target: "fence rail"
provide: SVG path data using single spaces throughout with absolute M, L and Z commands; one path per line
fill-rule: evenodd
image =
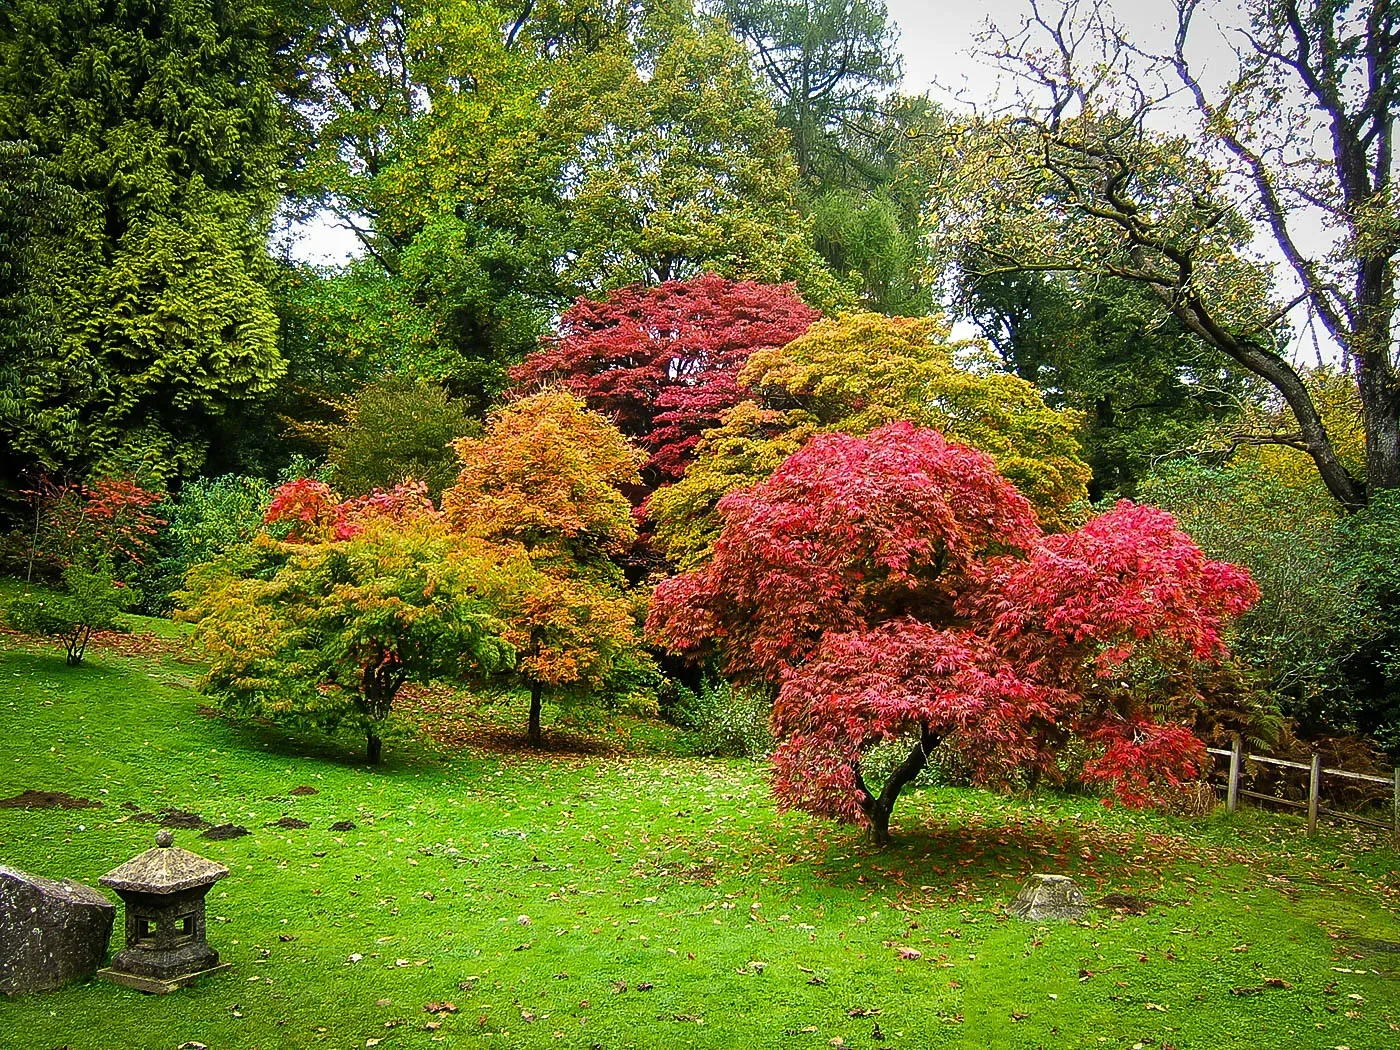
M 1268 756 L 1244 753 L 1241 738 L 1235 737 L 1231 749 L 1207 748 L 1208 753 L 1229 759 L 1228 779 L 1225 788 L 1227 811 L 1235 812 L 1241 795 L 1306 811 L 1308 818 L 1308 835 L 1315 833 L 1319 815 L 1349 821 L 1363 825 L 1389 831 L 1400 845 L 1400 767 L 1396 767 L 1393 778 L 1323 767 L 1321 755 L 1314 753 L 1309 764 Z M 1393 815 L 1391 823 L 1343 811 L 1321 806 L 1321 785 L 1324 775 L 1390 786 L 1392 790 Z M 1309 772 L 1309 794 L 1306 803 L 1251 791 L 1241 787 L 1245 761 L 1301 770 Z

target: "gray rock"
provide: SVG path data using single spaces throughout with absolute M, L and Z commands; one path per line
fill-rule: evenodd
M 68 982 L 91 977 L 105 961 L 116 912 L 115 906 L 96 889 L 70 880 L 55 881 L 0 865 L 0 993 L 15 996 L 54 989 Z
M 1048 920 L 1077 920 L 1085 914 L 1087 905 L 1082 893 L 1069 877 L 1059 875 L 1033 874 L 1008 909 L 1011 914 L 1024 920 L 1036 922 Z

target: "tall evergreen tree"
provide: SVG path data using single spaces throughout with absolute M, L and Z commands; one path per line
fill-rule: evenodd
M 270 78 L 284 20 L 265 3 L 222 0 L 86 0 L 60 5 L 41 0 L 15 0 L 0 7 L 0 139 L 23 140 L 52 176 L 75 193 L 72 220 L 62 238 L 49 238 L 29 264 L 31 279 L 45 284 L 53 298 L 54 336 L 27 346 L 8 397 L 27 407 L 4 418 L 7 439 L 34 458 L 75 471 L 119 469 L 138 472 L 158 483 L 199 469 L 229 407 L 267 392 L 285 368 L 276 346 L 276 321 L 263 281 L 266 229 L 273 208 L 283 133 Z M 56 412 L 65 418 L 63 427 L 51 426 Z

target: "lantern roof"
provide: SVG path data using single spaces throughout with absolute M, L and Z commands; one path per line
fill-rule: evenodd
M 118 891 L 158 894 L 171 894 L 211 884 L 228 875 L 229 868 L 173 845 L 173 833 L 163 828 L 156 836 L 156 846 L 129 860 L 100 878 L 99 883 Z

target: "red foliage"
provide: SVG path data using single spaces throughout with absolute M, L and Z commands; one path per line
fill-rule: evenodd
M 333 530 L 339 499 L 329 485 L 311 478 L 300 478 L 275 488 L 264 518 L 265 524 L 288 523 L 291 527 L 286 537 L 289 542 L 306 542 L 326 536 Z
M 265 524 L 283 523 L 291 525 L 285 540 L 295 543 L 348 540 L 357 536 L 372 519 L 405 522 L 438 515 L 424 483 L 409 480 L 388 490 L 376 489 L 368 495 L 343 500 L 326 484 L 315 479 L 301 478 L 281 485 L 274 491 L 264 519 Z
M 841 434 L 819 435 L 758 486 L 728 494 L 718 506 L 725 525 L 708 568 L 662 582 L 656 590 L 649 630 L 673 649 L 691 653 L 719 638 L 729 674 L 778 681 L 783 671 L 804 661 L 828 632 L 863 630 L 907 611 L 927 620 L 946 619 L 970 572 L 993 550 L 1028 547 L 1039 534 L 1029 504 L 996 470 L 991 458 L 978 450 L 948 443 L 937 432 L 896 422 L 860 439 Z
M 722 413 L 741 399 L 737 377 L 752 352 L 760 347 L 782 346 L 804 333 L 821 314 L 802 302 L 791 285 L 773 286 L 706 275 L 684 282 L 671 281 L 655 287 L 632 286 L 612 292 L 601 302 L 580 298 L 561 318 L 559 335 L 512 370 L 512 378 L 523 389 L 556 382 L 583 398 L 589 407 L 612 418 L 623 432 L 650 452 L 645 472 L 659 484 L 682 476 L 701 432 L 717 424 Z
M 109 559 L 118 565 L 124 562 L 140 564 L 150 555 L 154 536 L 167 521 L 151 510 L 166 498 L 164 493 L 145 489 L 130 478 L 106 478 L 87 485 L 61 484 L 42 477 L 35 489 L 23 492 L 38 507 L 42 522 L 39 532 L 37 554 L 54 568 L 62 569 L 80 560 L 98 557 Z
M 1053 758 L 1048 737 L 1079 736 L 1097 751 L 1083 775 L 1111 783 L 1124 802 L 1141 803 L 1152 783 L 1194 776 L 1202 745 L 1167 711 L 1150 710 L 1123 681 L 1130 658 L 1211 661 L 1224 657 L 1223 628 L 1258 597 L 1246 571 L 1207 559 L 1166 512 L 1125 502 L 1071 534 L 1043 536 L 1026 502 L 979 452 L 945 442 L 938 434 L 899 422 L 859 439 L 837 434 L 817 437 L 762 484 L 726 497 L 719 506 L 725 525 L 710 566 L 657 587 L 647 630 L 678 651 L 718 650 L 730 675 L 761 677 L 779 687 L 773 722 L 780 745 L 774 757 L 775 790 L 782 804 L 851 821 L 873 821 L 879 834 L 900 789 L 924 764 L 929 746 L 952 738 L 983 780 L 995 781 Z M 921 744 L 880 793 L 863 783 L 860 762 L 872 746 L 913 736 Z

